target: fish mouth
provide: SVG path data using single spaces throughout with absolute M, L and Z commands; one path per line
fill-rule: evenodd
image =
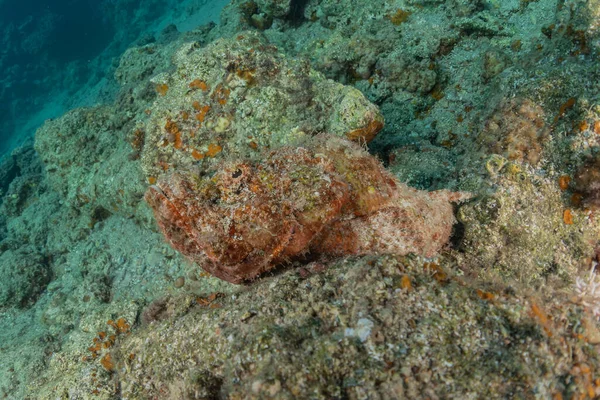
M 167 203 L 171 203 L 169 196 L 164 192 L 160 186 L 156 185 L 152 185 L 148 187 L 144 197 L 147 203 L 154 209 L 158 209 L 161 204 Z
M 152 185 L 148 187 L 148 190 L 156 194 L 157 195 L 167 198 L 169 198 L 168 197 L 164 191 L 157 185 Z

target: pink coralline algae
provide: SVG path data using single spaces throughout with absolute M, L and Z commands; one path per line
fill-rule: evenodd
M 261 163 L 227 161 L 222 163 L 211 177 L 180 171 L 164 175 L 146 192 L 146 200 L 152 208 L 161 231 L 172 246 L 215 276 L 233 283 L 248 281 L 279 264 L 309 252 L 329 255 L 400 254 L 416 253 L 429 257 L 435 255 L 449 240 L 454 219 L 451 202 L 465 199 L 468 195 L 445 191 L 425 192 L 412 189 L 396 180 L 378 161 L 356 144 L 333 136 L 321 135 L 302 147 L 283 147 L 270 152 Z

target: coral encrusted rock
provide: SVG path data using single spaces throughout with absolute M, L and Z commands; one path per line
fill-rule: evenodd
M 573 284 L 579 271 L 588 269 L 586 260 L 593 254 L 600 233 L 598 221 L 586 211 L 566 207 L 563 194 L 555 179 L 537 175 L 509 161 L 492 179 L 496 189 L 493 194 L 485 195 L 461 207 L 456 214 L 464 229 L 459 259 L 463 268 L 473 271 L 479 276 L 490 281 L 498 279 L 509 282 L 517 282 L 529 288 L 552 284 L 556 288 Z
M 213 275 L 233 283 L 247 281 L 283 262 L 308 252 L 337 255 L 380 254 L 419 254 L 432 257 L 448 242 L 455 219 L 450 202 L 467 198 L 465 194 L 442 191 L 429 193 L 412 189 L 396 180 L 378 161 L 359 146 L 345 139 L 329 135 L 320 135 L 298 147 L 282 147 L 269 153 L 262 162 L 240 161 L 226 161 L 216 167 L 216 174 L 202 177 L 196 173 L 180 171 L 164 175 L 147 192 L 146 199 L 152 208 L 162 232 L 173 247 L 196 262 Z
M 582 205 L 590 208 L 596 210 L 600 208 L 600 159 L 597 155 L 596 157 L 591 157 L 584 162 L 582 166 L 580 166 L 576 173 L 574 183 L 574 187 L 576 191 L 576 195 L 582 196 Z
M 10 249 L 0 253 L 0 272 L 4 278 L 0 284 L 0 308 L 17 306 L 25 308 L 34 304 L 50 282 L 52 273 L 44 256 L 37 251 L 33 246 L 27 246 L 14 250 Z
M 146 176 L 150 182 L 175 169 L 194 167 L 205 169 L 229 157 L 258 159 L 262 151 L 296 143 L 306 137 L 325 132 L 363 142 L 371 140 L 383 126 L 383 118 L 378 108 L 367 100 L 359 90 L 331 81 L 312 69 L 307 62 L 287 57 L 280 53 L 258 33 L 244 32 L 236 37 L 217 40 L 204 48 L 192 43 L 183 46 L 174 56 L 175 72 L 156 76 L 152 79 L 159 96 L 147 113 L 149 117 L 139 123 L 139 131 L 145 135 L 141 161 Z
M 529 99 L 516 98 L 502 101 L 487 121 L 479 136 L 479 140 L 493 153 L 502 155 L 508 159 L 521 162 L 526 162 L 532 165 L 536 165 L 541 157 L 543 143 L 549 139 L 549 129 L 544 120 L 544 112 L 542 108 Z

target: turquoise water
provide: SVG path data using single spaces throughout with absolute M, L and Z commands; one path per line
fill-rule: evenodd
M 114 94 L 110 84 L 115 66 L 122 52 L 134 43 L 158 36 L 167 23 L 177 22 L 182 30 L 187 30 L 196 24 L 217 20 L 219 11 L 223 6 L 223 1 L 209 2 L 201 0 L 172 3 L 160 1 L 103 1 L 97 2 L 85 0 L 65 1 L 44 1 L 28 0 L 16 3 L 8 1 L 0 3 L 0 19 L 3 48 L 0 66 L 2 72 L 0 91 L 0 154 L 4 154 L 31 137 L 44 120 L 58 117 L 71 108 L 99 103 Z
M 22 132 L 28 122 L 46 101 L 51 100 L 46 96 L 50 92 L 55 92 L 68 82 L 73 82 L 67 87 L 62 87 L 63 91 L 73 90 L 74 85 L 83 85 L 95 74 L 107 75 L 108 71 L 93 71 L 88 64 L 89 60 L 98 56 L 115 37 L 115 22 L 103 17 L 100 5 L 85 1 L 67 2 L 22 1 L 17 3 L 11 2 L 3 2 L 0 10 L 4 48 L 1 68 L 3 73 L 0 97 L 2 126 L 0 127 L 1 153 L 7 152 L 15 143 L 14 137 L 26 133 Z M 35 130 L 35 125 L 28 128 Z

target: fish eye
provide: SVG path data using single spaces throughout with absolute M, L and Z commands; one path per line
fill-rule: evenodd
M 239 169 L 236 170 L 236 171 L 232 173 L 232 178 L 237 178 L 241 176 L 242 175 L 242 171 Z

